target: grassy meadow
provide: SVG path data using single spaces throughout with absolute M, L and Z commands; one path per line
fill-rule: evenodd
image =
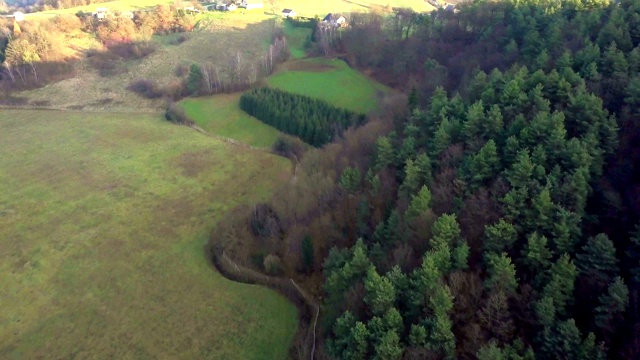
M 314 58 L 294 61 L 283 64 L 279 72 L 266 79 L 268 85 L 283 90 L 320 99 L 339 107 L 362 113 L 367 113 L 377 109 L 378 94 L 389 90 L 386 87 L 368 78 L 364 75 L 349 67 L 344 61 L 319 58 Z
M 0 117 L 0 219 L 0 359 L 70 358 L 136 359 L 155 358 L 188 359 L 284 359 L 298 323 L 296 310 L 285 298 L 266 288 L 236 283 L 225 279 L 211 268 L 204 257 L 203 248 L 209 230 L 222 213 L 236 204 L 264 199 L 277 183 L 288 180 L 291 166 L 285 159 L 225 143 L 187 128 L 166 123 L 159 115 L 18 110 L 2 109 Z
M 272 146 L 278 138 L 278 130 L 260 121 L 241 110 L 239 106 L 239 101 L 240 93 L 234 94 L 222 94 L 213 96 L 185 99 L 180 103 L 189 117 L 196 122 L 196 124 L 209 133 L 216 135 L 230 138 L 251 146 L 267 148 Z

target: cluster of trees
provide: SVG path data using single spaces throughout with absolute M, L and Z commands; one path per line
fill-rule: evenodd
M 62 9 L 93 4 L 105 2 L 110 0 L 4 0 L 0 2 L 0 10 L 9 11 L 21 11 L 27 13 L 50 10 L 53 9 Z
M 160 34 L 191 31 L 195 25 L 195 17 L 166 5 L 159 5 L 153 11 L 136 13 L 133 19 L 118 13 L 113 13 L 107 18 L 101 21 L 85 14 L 73 15 L 60 15 L 50 19 L 35 19 L 18 23 L 7 19 L 0 21 L 0 62 L 2 66 L 0 73 L 0 85 L 9 90 L 41 86 L 51 80 L 58 79 L 70 70 L 69 57 L 77 57 L 77 51 L 73 45 L 73 40 L 94 35 L 106 46 L 104 50 L 89 53 L 90 62 L 102 75 L 107 76 L 126 70 L 123 64 L 123 59 L 142 58 L 153 52 L 156 48 L 148 41 L 153 34 Z
M 354 16 L 338 44 L 353 64 L 370 69 L 375 76 L 410 93 L 404 113 L 395 102 L 383 106 L 390 111 L 345 135 L 345 140 L 305 154 L 294 184 L 288 184 L 267 204 L 272 210 L 269 224 L 277 224 L 277 230 L 259 235 L 241 229 L 246 220 L 237 215 L 216 234 L 227 242 L 229 253 L 250 260 L 257 250 L 280 256 L 285 273 L 309 274 L 306 285 L 323 296 L 322 320 L 323 354 L 331 358 L 368 359 L 478 358 L 483 359 L 640 359 L 640 310 L 640 237 L 639 178 L 638 79 L 640 0 L 625 0 L 614 4 L 589 1 L 477 3 L 460 6 L 460 13 L 409 14 L 389 19 L 373 14 Z
M 365 116 L 345 109 L 335 107 L 323 101 L 308 97 L 294 94 L 279 90 L 265 87 L 253 89 L 246 92 L 240 97 L 240 108 L 249 114 L 270 125 L 288 134 L 296 135 L 309 144 L 318 147 L 330 142 L 335 136 L 350 126 L 362 124 L 365 120 Z

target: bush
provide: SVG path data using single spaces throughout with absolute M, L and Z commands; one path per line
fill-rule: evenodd
M 257 204 L 254 208 L 250 221 L 250 226 L 254 236 L 262 238 L 266 238 L 280 235 L 282 230 L 281 231 L 280 219 L 276 212 L 268 204 Z
M 137 43 L 120 43 L 114 44 L 108 47 L 109 51 L 114 54 L 124 59 L 141 59 L 151 54 L 156 51 L 156 46 L 151 43 L 141 42 Z
M 268 254 L 264 259 L 264 263 L 263 264 L 265 272 L 271 275 L 277 275 L 281 273 L 282 271 L 282 263 L 281 259 L 277 256 L 272 254 Z
M 289 157 L 295 156 L 299 160 L 300 160 L 305 150 L 305 145 L 300 139 L 293 137 L 280 135 L 277 139 L 272 148 L 274 152 L 282 156 Z
M 165 120 L 178 124 L 191 126 L 196 124 L 193 120 L 189 119 L 184 110 L 175 103 L 171 103 L 167 108 L 165 112 Z
M 140 79 L 132 82 L 126 89 L 136 93 L 146 98 L 151 99 L 155 99 L 159 98 L 163 96 L 163 91 L 157 87 L 153 81 L 146 79 Z
M 189 73 L 189 68 L 186 66 L 182 64 L 178 64 L 175 70 L 175 76 L 179 77 L 183 77 Z

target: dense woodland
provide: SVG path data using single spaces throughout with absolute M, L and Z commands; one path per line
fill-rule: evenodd
M 343 130 L 349 127 L 362 124 L 365 120 L 365 116 L 356 114 L 348 110 L 334 107 L 323 101 L 270 88 L 256 88 L 246 92 L 241 96 L 239 105 L 242 110 L 264 122 L 288 134 L 296 135 L 309 144 L 316 146 L 321 146 L 333 140 L 335 136 L 341 134 Z
M 303 280 L 322 300 L 323 357 L 346 359 L 429 359 L 452 358 L 507 359 L 640 359 L 640 182 L 639 115 L 640 95 L 640 0 L 624 0 L 619 3 L 576 1 L 479 3 L 463 5 L 458 14 L 441 12 L 426 16 L 403 10 L 404 16 L 389 20 L 378 14 L 352 15 L 351 28 L 340 35 L 332 51 L 345 54 L 351 65 L 371 71 L 378 79 L 409 93 L 408 100 L 386 99 L 381 112 L 362 127 L 345 132 L 343 139 L 306 154 L 293 184 L 287 184 L 272 200 L 249 209 L 235 211 L 211 240 L 226 246 L 229 254 L 267 271 L 275 261 L 280 271 Z

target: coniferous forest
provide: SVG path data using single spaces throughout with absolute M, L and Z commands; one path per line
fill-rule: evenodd
M 354 66 L 367 70 L 381 81 L 410 93 L 408 100 L 360 128 L 348 131 L 343 138 L 305 157 L 294 189 L 290 185 L 261 207 L 270 209 L 267 216 L 246 215 L 271 229 L 268 234 L 245 231 L 242 242 L 228 244 L 229 251 L 249 259 L 267 253 L 281 258 L 285 272 L 306 279 L 322 300 L 322 356 L 340 359 L 640 359 L 640 42 L 640 0 L 578 1 L 523 1 L 463 4 L 459 13 L 438 12 L 428 15 L 405 13 L 389 26 L 376 14 L 355 15 L 336 47 Z M 226 240 L 238 237 L 238 230 L 229 225 Z
M 308 97 L 270 88 L 256 88 L 243 93 L 239 103 L 242 110 L 264 122 L 288 134 L 296 135 L 306 142 L 317 147 L 332 141 L 334 136 L 350 126 L 362 124 L 365 120 L 365 116 L 343 109 L 332 106 L 323 101 Z

